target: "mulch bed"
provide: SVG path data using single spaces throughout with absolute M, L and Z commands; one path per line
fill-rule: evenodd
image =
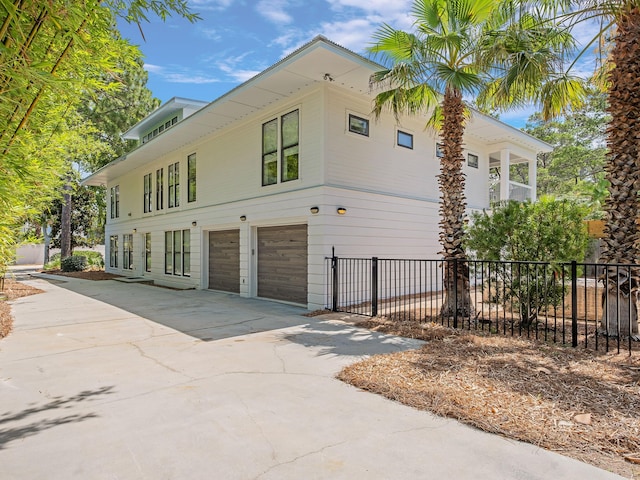
M 43 270 L 42 273 L 44 273 L 62 276 L 82 279 L 89 280 L 99 281 L 104 280 L 109 280 L 115 278 L 121 277 L 121 275 L 114 274 L 105 272 L 101 270 L 91 270 L 76 272 L 64 272 L 60 270 Z
M 640 478 L 640 357 L 637 353 L 613 355 L 535 342 L 517 338 L 482 335 L 465 331 L 457 331 L 435 324 L 420 324 L 416 322 L 395 322 L 379 318 L 366 320 L 356 325 L 382 332 L 427 340 L 421 349 L 371 357 L 346 368 L 337 377 L 346 382 L 410 406 L 455 419 L 485 431 L 536 445 L 591 464 L 629 478 Z

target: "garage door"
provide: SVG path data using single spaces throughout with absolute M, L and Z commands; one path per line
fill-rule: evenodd
M 239 236 L 239 230 L 228 230 L 226 231 L 215 231 L 209 232 L 209 288 L 217 290 L 239 293 L 240 285 Z
M 307 305 L 307 225 L 290 225 L 288 226 L 266 227 L 258 228 L 257 232 L 258 242 L 258 296 L 304 304 Z

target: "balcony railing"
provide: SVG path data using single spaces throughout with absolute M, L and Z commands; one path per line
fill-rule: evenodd
M 508 199 L 523 202 L 528 200 L 532 200 L 532 187 L 521 183 L 510 181 L 509 184 L 509 194 Z M 490 202 L 492 203 L 501 201 L 501 193 L 500 184 L 496 184 L 491 186 L 490 187 Z

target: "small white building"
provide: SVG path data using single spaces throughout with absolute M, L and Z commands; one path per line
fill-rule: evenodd
M 369 87 L 369 76 L 383 67 L 319 36 L 273 66 L 209 104 L 181 98 L 173 98 L 127 132 L 126 137 L 138 139 L 139 147 L 86 178 L 83 184 L 107 186 L 106 271 L 125 275 L 146 277 L 161 285 L 234 292 L 247 297 L 262 297 L 305 305 L 310 309 L 322 308 L 325 302 L 326 260 L 334 249 L 337 256 L 374 256 L 392 258 L 438 258 L 438 142 L 436 134 L 425 129 L 425 118 L 404 118 L 399 124 L 390 113 L 376 120 L 371 116 L 373 95 Z M 549 145 L 492 118 L 476 113 L 466 126 L 465 147 L 466 196 L 470 210 L 490 207 L 490 168 L 500 168 L 499 198 L 535 199 L 536 153 L 550 150 Z M 509 181 L 509 165 L 528 162 L 528 185 Z

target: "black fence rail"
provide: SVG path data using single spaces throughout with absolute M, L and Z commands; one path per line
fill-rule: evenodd
M 435 322 L 455 328 L 484 331 L 491 334 L 522 336 L 539 340 L 606 351 L 617 350 L 640 351 L 638 328 L 638 304 L 640 265 L 610 264 L 482 261 L 478 260 L 432 260 L 361 258 L 340 258 L 335 256 L 327 259 L 326 307 L 332 310 L 370 316 L 382 316 L 401 321 Z

